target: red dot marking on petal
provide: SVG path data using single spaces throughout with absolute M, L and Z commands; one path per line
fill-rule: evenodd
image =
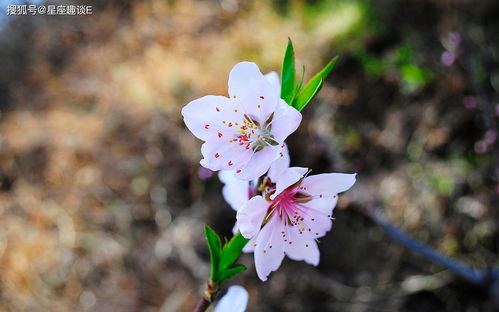
M 260 99 L 264 99 L 264 96 L 260 96 Z
M 215 153 L 214 157 L 217 158 L 221 157 L 220 156 L 220 154 L 219 153 Z
M 219 138 L 222 137 L 222 133 L 218 132 L 218 136 Z
M 285 144 L 282 144 L 281 147 L 284 148 L 285 146 Z
M 241 171 L 242 170 L 237 170 L 236 173 L 240 173 Z
M 281 151 L 280 156 L 281 157 L 283 157 L 283 153 Z
M 209 125 L 207 123 L 204 127 L 205 129 L 209 129 Z
M 233 125 L 234 124 L 230 123 L 229 122 L 228 127 L 232 127 Z
M 217 106 L 216 108 L 216 111 L 219 112 L 220 112 L 220 110 Z
M 228 163 L 229 166 L 232 166 L 233 164 L 232 160 L 231 162 L 230 160 Z

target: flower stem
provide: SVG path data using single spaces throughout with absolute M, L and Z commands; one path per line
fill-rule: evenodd
M 210 306 L 219 290 L 215 282 L 211 280 L 207 281 L 207 286 L 205 290 L 203 295 L 198 301 L 195 308 L 194 308 L 193 312 L 201 312 L 206 311 L 206 309 Z

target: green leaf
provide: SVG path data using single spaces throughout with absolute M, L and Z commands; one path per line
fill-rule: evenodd
M 245 238 L 239 232 L 233 236 L 231 240 L 223 247 L 219 268 L 220 273 L 221 272 L 228 268 L 238 259 L 240 255 L 242 250 L 249 240 Z
M 302 73 L 300 81 L 298 85 L 296 86 L 290 103 L 293 103 L 297 95 L 300 91 L 302 87 L 304 79 L 305 69 L 305 65 L 303 65 L 302 69 Z
M 291 101 L 292 101 L 295 88 L 295 67 L 294 52 L 292 42 L 288 37 L 288 42 L 283 61 L 281 75 L 281 98 L 291 105 Z
M 216 281 L 217 276 L 219 271 L 219 266 L 221 255 L 221 241 L 219 236 L 209 226 L 205 225 L 204 229 L 205 231 L 205 235 L 208 245 L 210 253 L 211 271 L 210 280 Z
M 220 273 L 218 278 L 218 282 L 221 283 L 226 280 L 246 270 L 247 269 L 244 265 L 240 264 L 238 264 Z
M 313 77 L 298 94 L 294 100 L 292 106 L 296 108 L 299 111 L 303 110 L 306 106 L 314 97 L 319 91 L 322 88 L 324 81 L 336 64 L 338 57 L 334 57 L 324 68 L 324 69 Z

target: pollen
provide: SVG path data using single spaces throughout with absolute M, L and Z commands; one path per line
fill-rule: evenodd
M 236 98 L 238 96 L 234 95 L 233 94 L 233 98 Z
M 236 109 L 234 109 L 234 112 L 238 112 L 238 110 Z
M 256 106 L 259 108 L 261 108 L 261 105 L 259 104 Z

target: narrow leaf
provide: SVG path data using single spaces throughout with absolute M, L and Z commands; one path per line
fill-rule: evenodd
M 324 81 L 327 77 L 336 64 L 338 57 L 334 57 L 324 68 L 324 69 L 313 77 L 298 94 L 294 100 L 293 105 L 297 110 L 301 111 L 314 97 L 319 91 L 322 87 Z
M 305 69 L 305 65 L 303 65 L 302 69 L 302 73 L 300 81 L 297 86 L 296 86 L 291 100 L 290 103 L 292 103 L 294 102 L 297 95 L 300 91 L 302 87 L 304 79 Z
M 286 49 L 282 66 L 281 75 L 281 98 L 289 104 L 291 104 L 292 99 L 295 88 L 295 68 L 294 51 L 291 39 L 288 38 L 288 44 Z
M 219 271 L 221 272 L 229 267 L 238 259 L 240 255 L 242 250 L 249 240 L 245 238 L 238 232 L 223 248 L 220 262 Z
M 205 235 L 208 245 L 210 253 L 211 271 L 210 279 L 216 282 L 216 278 L 219 271 L 219 264 L 221 256 L 221 241 L 219 236 L 209 226 L 205 225 L 204 229 L 205 231 Z
M 244 265 L 240 264 L 238 264 L 220 273 L 218 278 L 218 282 L 221 283 L 226 280 L 246 270 L 247 269 Z

